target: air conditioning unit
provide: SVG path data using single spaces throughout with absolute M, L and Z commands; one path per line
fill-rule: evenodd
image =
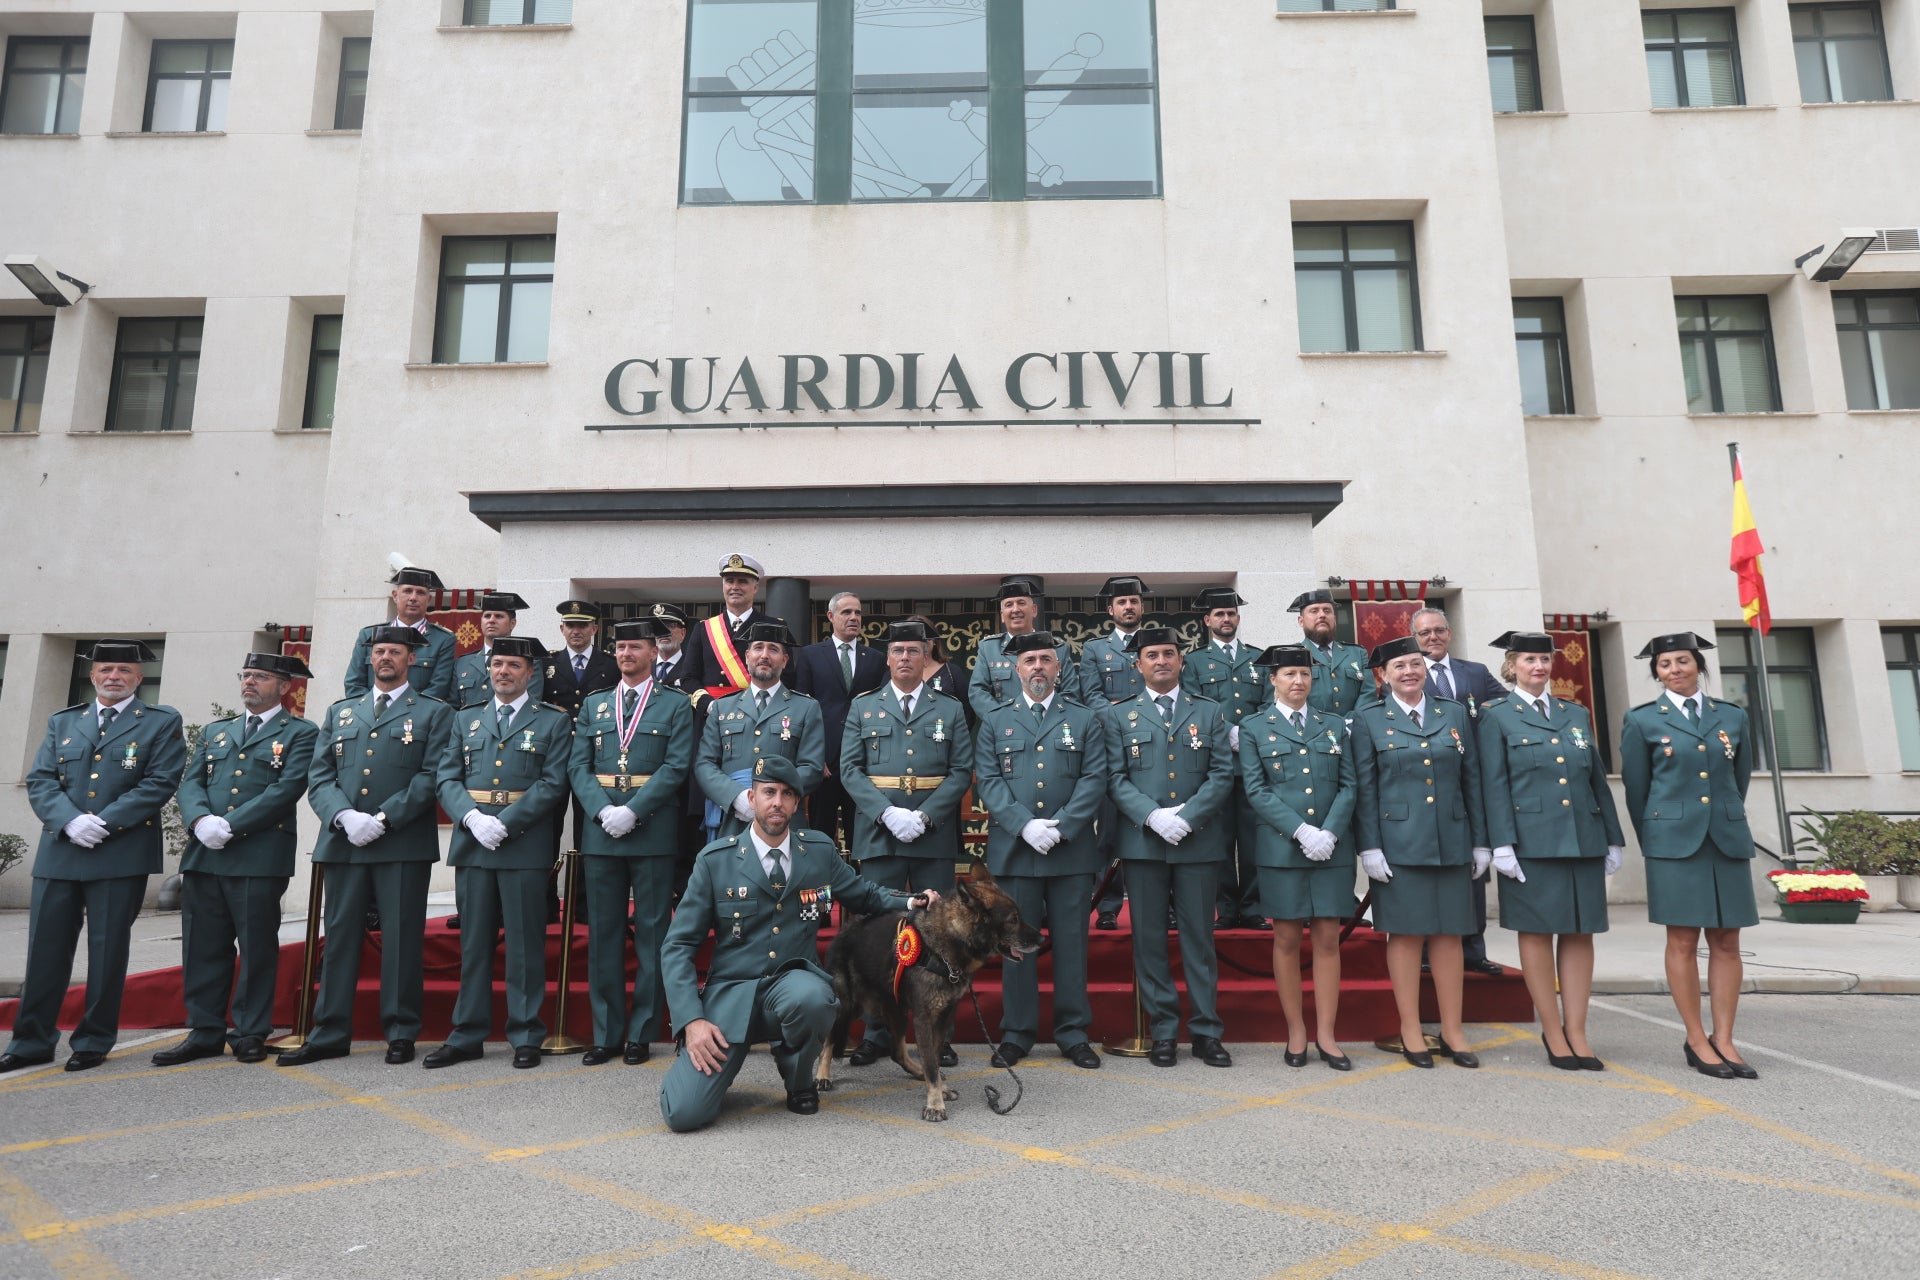
M 1876 237 L 1865 252 L 1870 254 L 1920 252 L 1920 227 L 1879 228 Z

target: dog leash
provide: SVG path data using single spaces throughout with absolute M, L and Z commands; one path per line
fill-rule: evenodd
M 1015 1092 L 1013 1100 L 1002 1105 L 1000 1091 L 991 1083 L 984 1084 L 984 1093 L 990 1109 L 997 1115 L 1008 1115 L 1023 1098 L 1024 1088 L 1016 1072 L 1009 1065 L 1002 1068 L 1014 1082 Z M 969 980 L 967 989 L 985 1044 L 993 1043 L 982 1014 L 973 984 Z

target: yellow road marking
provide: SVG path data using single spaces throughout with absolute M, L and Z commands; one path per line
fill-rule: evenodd
M 275 1117 L 334 1108 L 345 1105 L 343 1101 L 320 1101 L 273 1108 L 189 1118 L 146 1125 L 26 1141 L 0 1146 L 0 1155 L 16 1154 L 126 1137 L 138 1136 L 217 1124 Z
M 0 1170 L 0 1216 L 14 1225 L 16 1238 L 30 1243 L 58 1277 L 98 1277 L 104 1280 L 115 1280 L 126 1274 L 79 1233 L 58 1230 L 60 1215 L 56 1207 L 18 1178 Z
M 179 1066 L 100 1075 L 95 1073 L 99 1068 L 89 1072 L 69 1074 L 64 1072 L 52 1080 L 32 1077 L 14 1084 L 0 1087 L 0 1096 L 86 1085 L 91 1086 L 109 1085 L 158 1076 L 180 1076 L 188 1073 L 244 1066 L 227 1057 L 219 1060 L 205 1059 Z

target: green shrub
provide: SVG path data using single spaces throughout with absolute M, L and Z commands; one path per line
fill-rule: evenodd
M 18 835 L 9 833 L 0 833 L 0 875 L 4 875 L 9 870 L 26 858 L 27 844 L 24 838 Z
M 1804 814 L 1799 824 L 1804 835 L 1795 841 L 1797 851 L 1805 849 L 1817 852 L 1817 869 L 1843 870 L 1862 875 L 1898 874 L 1904 860 L 1920 850 L 1920 824 L 1892 822 L 1882 814 L 1854 809 L 1829 816 Z

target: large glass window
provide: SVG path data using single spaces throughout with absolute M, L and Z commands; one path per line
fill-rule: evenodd
M 1278 0 L 1278 9 L 1282 12 L 1332 12 L 1393 10 L 1396 6 L 1396 0 Z
M 147 104 L 144 127 L 147 132 L 204 132 L 224 130 L 226 123 L 234 40 L 156 40 L 152 42 Z
M 1920 627 L 1883 628 L 1882 639 L 1903 771 L 1920 771 Z
M 1850 409 L 1920 409 L 1920 291 L 1879 293 L 1834 293 L 1833 302 Z
M 1707 107 L 1741 105 L 1744 97 L 1733 8 L 1644 11 L 1642 16 L 1646 58 L 1654 107 Z
M 333 128 L 343 130 L 357 130 L 363 128 L 370 63 L 370 37 L 345 37 L 341 42 L 340 68 Z
M 1365 223 L 1297 223 L 1293 226 L 1298 318 L 1302 352 L 1414 351 L 1421 348 L 1412 224 L 1403 222 L 1369 222 Z
M 463 25 L 474 26 L 552 24 L 570 23 L 572 15 L 573 0 L 465 0 Z
M 66 706 L 92 702 L 96 696 L 89 677 L 89 664 L 79 660 L 79 656 L 90 652 L 96 642 L 95 638 L 82 638 L 74 640 L 74 675 L 70 683 Z M 148 638 L 144 641 L 155 656 L 155 661 L 143 664 L 143 680 L 136 693 L 137 698 L 152 705 L 159 702 L 165 643 L 163 639 Z
M 203 327 L 202 317 L 156 319 L 124 317 L 119 324 L 106 431 L 183 431 L 191 428 Z
M 1781 402 L 1767 299 L 1762 295 L 1675 298 L 1689 413 L 1749 413 L 1781 411 Z
M 1523 413 L 1532 416 L 1574 413 L 1570 357 L 1563 301 L 1558 298 L 1515 298 L 1512 303 L 1523 398 Z
M 1765 641 L 1767 672 L 1773 708 L 1773 730 L 1778 734 L 1783 770 L 1822 771 L 1828 769 L 1824 719 L 1812 628 L 1775 627 Z M 1721 671 L 1721 696 L 1747 710 L 1751 720 L 1759 720 L 1753 704 L 1758 633 L 1743 627 L 1717 629 L 1716 634 Z M 1771 769 L 1767 726 L 1755 722 L 1753 758 L 1755 769 Z
M 335 396 L 339 363 L 342 315 L 316 315 L 312 325 L 307 391 L 302 426 L 307 429 L 331 429 L 333 425 Z
M 30 318 L 16 319 L 0 317 L 0 432 L 34 432 L 38 430 L 54 324 L 51 318 Z
M 1485 17 L 1484 25 L 1493 108 L 1498 113 L 1537 112 L 1543 110 L 1534 20 L 1531 15 Z
M 89 42 L 86 37 L 40 37 L 8 36 L 4 83 L 0 83 L 0 134 L 76 134 L 86 75 Z
M 682 192 L 683 203 L 792 203 L 1153 196 L 1159 192 L 1155 48 L 1152 0 L 694 0 L 690 7 Z
M 556 238 L 553 234 L 497 237 L 448 237 L 444 240 L 434 351 L 435 363 L 537 362 L 546 360 Z
M 1891 100 L 1892 96 L 1890 68 L 1878 2 L 1791 5 L 1791 17 L 1798 74 L 1804 103 Z

